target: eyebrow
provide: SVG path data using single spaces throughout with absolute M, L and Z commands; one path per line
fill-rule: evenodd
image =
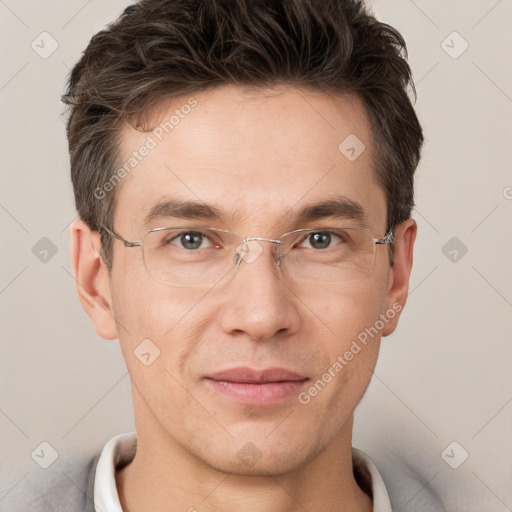
M 213 220 L 220 220 L 222 214 L 218 209 L 205 203 L 192 201 L 168 200 L 161 200 L 152 207 L 144 219 L 144 226 L 148 227 L 154 220 L 168 218 L 192 219 Z
M 297 214 L 297 224 L 305 223 L 329 217 L 358 221 L 362 223 L 367 223 L 367 217 L 363 206 L 359 203 L 343 196 L 337 198 L 328 200 L 318 203 L 304 206 Z
M 144 219 L 144 227 L 149 227 L 152 222 L 159 219 L 174 218 L 192 220 L 221 220 L 226 217 L 220 210 L 213 206 L 205 203 L 193 201 L 185 201 L 169 199 L 163 199 L 156 203 L 149 211 Z M 298 225 L 330 217 L 357 221 L 363 223 L 367 223 L 367 217 L 363 206 L 359 203 L 344 196 L 340 196 L 317 203 L 304 206 L 296 213 L 295 221 Z M 294 216 L 291 210 L 287 216 Z

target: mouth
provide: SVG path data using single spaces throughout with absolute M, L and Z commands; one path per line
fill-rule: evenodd
M 204 376 L 206 383 L 217 392 L 222 394 L 241 403 L 255 405 L 271 405 L 279 403 L 300 391 L 310 379 L 303 375 L 281 368 L 271 368 L 257 371 L 247 367 L 240 367 Z

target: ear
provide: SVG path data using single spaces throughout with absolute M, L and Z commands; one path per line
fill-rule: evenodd
M 393 245 L 394 262 L 390 269 L 387 299 L 386 301 L 389 321 L 382 331 L 382 336 L 386 336 L 391 334 L 396 329 L 401 312 L 406 303 L 409 286 L 409 280 L 413 262 L 413 248 L 417 232 L 417 224 L 413 219 L 409 219 L 398 226 L 395 231 L 395 241 Z M 393 312 L 393 317 L 391 318 L 391 312 Z
M 111 340 L 118 338 L 112 303 L 110 279 L 106 266 L 100 255 L 101 242 L 99 233 L 92 231 L 86 223 L 78 219 L 71 224 L 71 263 L 75 278 L 77 291 L 81 305 L 91 319 L 98 335 L 103 338 Z

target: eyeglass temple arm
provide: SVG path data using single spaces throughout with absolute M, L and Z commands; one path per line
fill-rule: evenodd
M 395 234 L 394 229 L 391 229 L 385 237 L 381 239 L 374 239 L 375 244 L 392 244 L 395 240 Z
M 126 240 L 112 231 L 106 227 L 102 225 L 102 229 L 108 234 L 112 237 L 122 242 L 124 246 L 128 248 L 133 247 L 137 247 L 142 245 L 142 242 L 131 242 Z

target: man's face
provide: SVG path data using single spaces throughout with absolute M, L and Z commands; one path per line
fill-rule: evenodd
M 125 249 L 119 241 L 114 241 L 111 293 L 117 331 L 132 383 L 136 423 L 141 444 L 149 438 L 155 451 L 169 445 L 193 455 L 206 464 L 226 472 L 265 474 L 279 474 L 299 467 L 323 451 L 333 440 L 350 437 L 352 414 L 368 385 L 377 359 L 381 332 L 355 349 L 352 342 L 389 309 L 390 268 L 386 246 L 377 246 L 374 272 L 363 280 L 345 283 L 318 282 L 294 278 L 275 264 L 275 244 L 260 242 L 263 252 L 251 263 L 244 261 L 218 286 L 170 286 L 153 279 L 146 270 L 140 248 Z M 375 155 L 368 118 L 361 103 L 353 97 L 328 97 L 291 88 L 247 94 L 234 87 L 224 87 L 193 95 L 198 102 L 168 133 L 158 138 L 126 126 L 122 133 L 121 162 L 125 161 L 152 137 L 157 143 L 121 183 L 115 214 L 114 230 L 129 241 L 139 241 L 150 228 L 199 225 L 228 230 L 240 235 L 276 239 L 293 229 L 341 226 L 368 227 L 377 239 L 386 235 L 386 201 L 375 175 Z M 301 376 L 303 382 L 292 384 L 288 393 L 279 386 L 276 399 L 243 398 L 242 385 L 234 395 L 206 376 L 240 367 L 258 370 L 282 368 Z M 361 204 L 367 221 L 329 216 L 298 225 L 296 215 L 302 208 L 329 200 L 346 200 Z M 143 227 L 144 218 L 155 204 L 166 199 L 207 204 L 220 212 L 220 218 L 159 217 Z M 352 133 L 365 144 L 365 149 L 354 161 L 350 148 L 338 147 Z M 168 103 L 160 112 L 162 120 L 167 120 L 187 99 Z M 144 339 L 148 360 L 161 353 L 150 365 L 144 364 L 134 353 Z M 331 368 L 331 379 L 315 393 L 307 391 Z M 341 355 L 342 370 L 332 370 Z M 343 357 L 352 348 L 353 358 Z

